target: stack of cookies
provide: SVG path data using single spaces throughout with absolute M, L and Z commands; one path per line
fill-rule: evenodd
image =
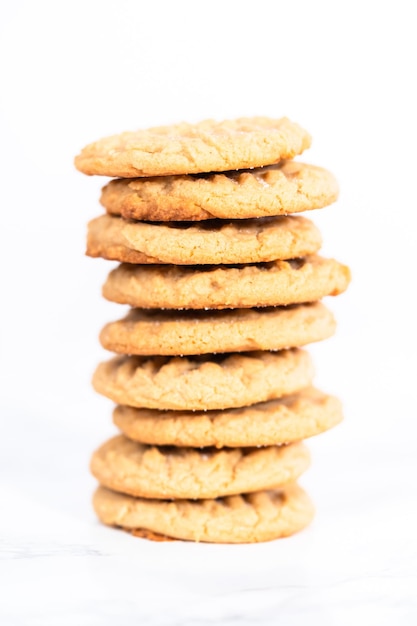
M 127 529 L 140 536 L 224 543 L 260 542 L 292 534 L 307 525 L 313 517 L 312 503 L 296 481 L 309 465 L 309 453 L 302 440 L 329 429 L 343 419 L 339 401 L 312 386 L 313 365 L 304 345 L 327 338 L 335 331 L 335 320 L 321 299 L 344 292 L 350 280 L 349 269 L 337 261 L 319 256 L 321 234 L 310 220 L 293 214 L 326 206 L 337 199 L 337 183 L 327 170 L 291 160 L 310 146 L 310 135 L 289 119 L 246 118 L 222 122 L 211 121 L 153 128 L 106 138 L 86 147 L 74 162 L 83 173 L 116 177 L 103 188 L 101 202 L 107 212 L 89 223 L 87 254 L 121 262 L 109 275 L 103 287 L 104 298 L 131 307 L 126 317 L 106 325 L 99 336 L 103 347 L 117 355 L 98 366 L 93 378 L 94 388 L 117 404 L 113 420 L 122 433 L 105 442 L 92 456 L 91 471 L 101 484 L 93 497 L 95 510 L 102 523 Z

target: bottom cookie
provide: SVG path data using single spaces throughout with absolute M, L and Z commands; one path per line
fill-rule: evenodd
M 292 484 L 282 489 L 204 500 L 188 500 L 166 501 L 138 498 L 117 493 L 100 486 L 94 494 L 93 505 L 98 518 L 105 524 L 122 528 L 140 536 L 151 538 L 162 535 L 169 538 L 200 542 L 223 543 L 250 543 L 267 541 L 291 535 L 303 529 L 313 520 L 314 508 L 307 494 L 297 484 Z

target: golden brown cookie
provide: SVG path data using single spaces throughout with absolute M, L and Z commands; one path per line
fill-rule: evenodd
M 91 175 L 95 174 L 113 177 L 125 177 L 173 175 L 218 171 L 256 167 L 273 164 L 286 159 L 291 159 L 310 146 L 311 136 L 297 124 L 286 118 L 274 119 L 263 117 L 254 117 L 223 121 L 207 120 L 194 124 L 184 123 L 123 133 L 104 138 L 85 147 L 75 159 L 75 167 L 82 172 Z
M 103 188 L 100 201 L 109 213 L 122 216 L 129 219 L 156 221 L 185 221 L 205 220 L 213 218 L 229 219 L 255 218 L 288 214 L 326 207 L 338 198 L 338 185 L 333 175 L 323 168 L 294 161 L 287 161 L 279 164 L 254 169 L 195 175 L 157 177 L 137 179 L 119 179 L 111 181 Z
M 321 247 L 321 234 L 311 221 L 301 217 L 288 217 L 262 218 L 250 220 L 211 220 L 195 223 L 181 222 L 161 223 L 130 222 L 118 217 L 103 215 L 91 221 L 88 228 L 87 247 L 87 255 L 130 263 L 166 263 L 184 265 L 250 263 L 299 257 L 316 252 Z
M 218 448 L 229 447 L 267 446 L 297 441 L 314 436 L 331 428 L 340 422 L 343 418 L 341 402 L 335 397 L 331 396 L 309 386 L 296 394 L 247 407 L 217 411 L 161 411 L 120 406 L 116 407 L 113 414 L 114 423 L 128 438 L 147 444 L 204 447 L 214 446 Z
M 307 469 L 310 463 L 310 456 L 307 448 L 300 442 L 286 445 L 257 448 L 225 448 L 221 450 L 214 448 L 197 449 L 166 446 L 162 447 L 150 446 L 132 441 L 121 434 L 104 443 L 93 455 L 90 466 L 91 472 L 100 484 L 115 491 L 139 497 L 162 499 L 199 499 L 212 498 L 273 488 L 293 482 Z
M 328 295 L 337 295 L 346 289 L 350 280 L 350 273 L 348 268 L 335 260 L 312 255 L 304 258 L 287 261 L 276 261 L 262 264 L 235 266 L 168 266 L 158 265 L 142 266 L 123 264 L 119 266 L 110 273 L 103 287 L 103 296 L 111 301 L 140 308 L 195 309 L 210 308 L 214 309 L 274 306 L 316 301 Z
M 280 489 L 199 501 L 181 500 L 174 501 L 152 500 L 123 495 L 99 486 L 92 501 L 97 517 L 105 524 L 133 531 L 151 531 L 158 534 L 189 541 L 220 543 L 247 543 L 267 541 L 291 535 L 301 530 L 311 522 L 314 516 L 314 508 L 307 494 L 296 483 Z
M 298 347 L 327 338 L 335 332 L 336 324 L 333 315 L 321 302 L 283 307 L 205 311 L 165 311 L 142 309 L 131 309 L 124 319 L 107 324 L 101 332 L 100 339 L 102 346 L 110 351 L 122 354 L 145 355 L 163 355 L 168 356 L 263 350 L 279 350 L 291 347 Z
M 245 406 L 291 394 L 311 384 L 313 373 L 313 368 L 310 356 L 306 351 L 299 349 L 293 349 L 277 352 L 254 352 L 228 355 L 183 357 L 116 357 L 99 365 L 93 376 L 93 385 L 96 391 L 119 404 L 142 408 L 152 408 L 162 410 L 209 410 Z
M 88 224 L 86 254 L 91 257 L 101 257 L 106 259 L 138 264 L 152 264 L 162 262 L 155 258 L 149 257 L 142 251 L 130 247 L 123 236 L 122 232 L 125 222 L 117 218 L 106 215 L 93 219 Z

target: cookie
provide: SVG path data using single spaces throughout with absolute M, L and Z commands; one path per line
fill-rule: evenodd
M 348 268 L 335 260 L 312 255 L 304 258 L 287 261 L 275 261 L 263 264 L 234 266 L 190 266 L 136 265 L 122 264 L 110 273 L 103 287 L 103 296 L 110 301 L 141 308 L 194 309 L 212 308 L 213 309 L 275 306 L 316 301 L 328 295 L 337 295 L 346 289 L 350 280 L 350 273 Z
M 130 247 L 127 241 L 123 236 L 122 232 L 125 222 L 120 219 L 105 215 L 94 219 L 88 223 L 86 254 L 91 257 L 101 257 L 110 260 L 115 260 L 129 263 L 140 264 L 144 264 L 148 263 L 152 264 L 161 262 L 156 258 L 152 258 L 141 251 Z
M 343 418 L 341 402 L 337 398 L 310 387 L 295 394 L 267 402 L 241 408 L 207 412 L 161 411 L 120 406 L 116 407 L 113 414 L 113 422 L 129 439 L 148 444 L 199 447 L 236 447 L 267 446 L 302 440 L 319 434 L 337 425 Z
M 78 170 L 89 175 L 97 174 L 112 177 L 125 177 L 174 175 L 258 167 L 277 163 L 285 159 L 290 159 L 307 149 L 311 143 L 311 136 L 297 124 L 286 118 L 274 119 L 263 117 L 254 117 L 223 121 L 207 120 L 194 124 L 184 123 L 123 133 L 104 138 L 85 147 L 75 159 L 75 165 Z
M 308 353 L 300 348 L 276 352 L 254 352 L 228 355 L 183 357 L 115 357 L 106 362 L 99 364 L 93 376 L 93 385 L 96 391 L 119 404 L 142 408 L 151 408 L 163 410 L 205 410 L 240 407 L 276 398 L 296 392 L 311 384 L 313 373 L 312 361 Z
M 98 518 L 105 524 L 133 531 L 148 531 L 178 539 L 201 542 L 226 543 L 249 543 L 267 541 L 291 535 L 305 528 L 314 518 L 314 508 L 307 494 L 296 483 L 277 490 L 263 491 L 245 495 L 237 495 L 221 498 L 196 501 L 185 500 L 171 501 L 143 499 L 121 494 L 99 487 L 94 495 L 93 505 Z
M 91 221 L 88 226 L 87 255 L 130 263 L 166 263 L 183 265 L 250 263 L 293 258 L 316 252 L 321 247 L 321 235 L 312 222 L 302 217 L 288 217 L 262 218 L 250 220 L 210 220 L 195 223 L 183 222 L 158 223 L 130 222 L 118 217 L 103 215 Z
M 274 488 L 295 481 L 310 465 L 310 456 L 306 447 L 299 442 L 288 445 L 274 446 L 259 448 L 225 448 L 221 450 L 214 448 L 198 449 L 166 446 L 162 447 L 151 446 L 132 441 L 121 434 L 104 443 L 94 454 L 91 460 L 90 469 L 94 477 L 104 486 L 118 492 L 140 497 L 162 499 L 200 499 L 213 498 Z
M 139 309 L 131 309 L 124 319 L 107 324 L 100 333 L 101 344 L 107 350 L 121 354 L 170 356 L 262 350 L 279 350 L 291 347 L 297 347 L 325 339 L 334 333 L 336 325 L 333 315 L 321 302 L 283 307 L 206 311 L 166 311 Z
M 282 215 L 317 209 L 330 205 L 337 199 L 339 190 L 337 182 L 331 173 L 323 168 L 294 161 L 287 161 L 276 165 L 252 169 L 195 175 L 171 176 L 136 179 L 120 179 L 111 181 L 103 188 L 100 201 L 109 213 L 132 219 L 153 221 L 204 220 L 213 218 L 228 219 L 255 218 Z

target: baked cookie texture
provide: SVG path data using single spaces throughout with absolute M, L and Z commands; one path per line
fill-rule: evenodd
M 265 262 L 278 259 L 292 259 L 317 252 L 321 246 L 321 234 L 311 221 L 301 217 L 279 217 L 248 220 L 208 220 L 204 222 L 190 223 L 186 222 L 156 223 L 134 222 L 108 215 L 103 215 L 89 222 L 86 255 L 135 264 L 144 264 L 149 263 L 187 265 L 248 263 Z
M 334 333 L 336 325 L 334 315 L 320 302 L 283 307 L 271 307 L 256 309 L 233 309 L 202 311 L 185 310 L 181 311 L 168 311 L 137 309 L 131 309 L 124 319 L 107 324 L 100 333 L 100 340 L 103 347 L 115 353 L 133 355 L 197 355 L 201 354 L 263 350 L 279 350 L 291 347 L 298 347 L 327 338 Z
M 304 129 L 287 118 L 272 119 L 265 116 L 222 121 L 206 120 L 195 124 L 183 123 L 118 134 L 100 140 L 86 146 L 75 159 L 75 167 L 82 172 L 91 175 L 95 174 L 113 177 L 163 176 L 250 168 L 274 164 L 302 153 L 311 143 L 311 137 Z
M 90 221 L 88 225 L 86 248 L 86 255 L 95 258 L 100 257 L 106 259 L 135 264 L 148 264 L 163 263 L 160 259 L 149 256 L 144 252 L 129 246 L 128 242 L 123 235 L 123 229 L 127 222 L 111 217 L 107 215 L 103 215 Z
M 285 396 L 279 399 L 239 408 L 213 411 L 163 411 L 135 408 L 127 406 L 117 406 L 113 413 L 113 422 L 128 438 L 142 443 L 160 445 L 201 447 L 240 447 L 267 446 L 299 441 L 319 434 L 333 427 L 342 421 L 343 416 L 341 403 L 338 398 L 324 393 L 312 387 L 306 387 L 297 393 Z
M 141 408 L 149 408 L 165 410 L 209 410 L 245 406 L 273 399 L 296 392 L 311 384 L 313 376 L 313 367 L 310 355 L 305 351 L 297 348 L 278 352 L 269 352 L 265 351 L 219 355 L 208 355 L 189 357 L 154 357 L 118 356 L 100 364 L 95 371 L 92 382 L 95 390 L 118 404 Z
M 139 536 L 143 535 L 142 530 L 179 539 L 200 542 L 227 543 L 249 543 L 267 541 L 291 535 L 305 528 L 314 518 L 314 508 L 312 502 L 303 489 L 296 484 L 292 484 L 280 489 L 230 496 L 222 498 L 199 500 L 176 500 L 172 501 L 138 498 L 115 492 L 100 486 L 94 494 L 93 505 L 99 519 L 105 524 L 139 532 Z
M 93 498 L 96 515 L 105 524 L 126 530 L 135 536 L 158 541 L 182 540 L 222 543 L 250 543 L 288 536 L 307 526 L 315 515 L 312 503 L 296 481 L 309 466 L 310 456 L 302 441 L 335 427 L 343 418 L 340 400 L 313 387 L 314 370 L 310 354 L 301 347 L 331 337 L 337 322 L 321 300 L 345 292 L 350 282 L 349 268 L 336 260 L 319 256 L 323 238 L 313 222 L 299 213 L 324 208 L 337 200 L 339 191 L 335 178 L 327 169 L 292 160 L 310 146 L 311 136 L 288 118 L 253 117 L 222 121 L 206 120 L 196 124 L 181 123 L 113 135 L 86 146 L 74 160 L 79 171 L 115 178 L 103 186 L 100 202 L 106 211 L 88 224 L 86 255 L 118 262 L 101 290 L 105 299 L 131 307 L 123 319 L 106 324 L 100 334 L 101 345 L 116 355 L 97 366 L 92 382 L 96 391 L 116 403 L 112 420 L 121 433 L 103 444 L 92 455 L 90 470 L 100 484 Z
M 337 200 L 339 189 L 337 181 L 329 171 L 323 168 L 294 161 L 286 161 L 281 163 L 254 169 L 205 174 L 112 180 L 103 188 L 100 201 L 108 213 L 119 215 L 129 219 L 156 221 L 196 221 L 214 218 L 225 219 L 240 219 L 282 215 L 322 208 L 331 204 Z
M 285 261 L 275 261 L 263 264 L 231 266 L 178 266 L 136 265 L 122 264 L 110 273 L 103 287 L 103 296 L 110 301 L 141 308 L 194 309 L 208 308 L 213 309 L 277 306 L 315 301 L 329 295 L 337 295 L 345 291 L 350 281 L 350 272 L 346 266 L 333 259 L 324 258 L 318 255 L 312 255 L 304 258 Z
M 92 473 L 102 485 L 115 491 L 141 497 L 161 499 L 203 499 L 256 491 L 278 487 L 295 481 L 309 466 L 310 456 L 306 447 L 299 442 L 287 445 L 258 448 L 225 448 L 221 450 L 210 448 L 157 447 L 141 444 L 119 435 L 105 443 L 92 455 L 91 466 Z

